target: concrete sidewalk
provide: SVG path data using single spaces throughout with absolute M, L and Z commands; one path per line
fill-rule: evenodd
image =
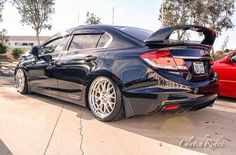
M 111 123 L 104 123 L 96 120 L 89 110 L 80 106 L 43 96 L 34 94 L 30 95 L 20 95 L 14 88 L 10 79 L 0 78 L 0 155 L 10 154 L 23 155 L 40 155 L 44 154 L 51 155 L 95 154 L 108 155 L 112 154 L 116 155 L 144 154 L 197 154 L 201 153 L 214 154 L 235 154 L 236 150 L 236 136 L 235 132 L 236 126 L 236 100 L 222 98 L 217 101 L 213 108 L 207 108 L 200 111 L 192 112 L 186 112 L 179 114 L 172 114 L 158 115 L 134 117 Z M 208 148 L 183 148 L 179 146 L 181 139 L 192 136 L 200 139 L 207 135 L 211 135 L 214 140 L 223 135 L 224 147 L 212 149 Z

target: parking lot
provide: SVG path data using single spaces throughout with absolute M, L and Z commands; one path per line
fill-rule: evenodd
M 83 107 L 47 97 L 35 94 L 25 95 L 20 95 L 14 88 L 12 72 L 1 71 L 0 80 L 0 155 L 11 154 L 23 155 L 62 154 L 100 154 L 104 155 L 115 154 L 172 154 L 176 153 L 185 154 L 197 154 L 201 153 L 212 154 L 235 154 L 236 150 L 236 100 L 225 98 L 219 98 L 216 102 L 213 107 L 194 112 L 188 112 L 172 114 L 157 114 L 149 116 L 142 116 L 134 117 L 115 122 L 105 123 L 96 120 L 89 110 Z M 219 143 L 224 145 L 217 145 L 213 148 L 205 147 L 181 147 L 180 142 L 192 136 L 196 137 L 196 141 L 200 141 L 207 136 L 216 141 L 220 138 Z

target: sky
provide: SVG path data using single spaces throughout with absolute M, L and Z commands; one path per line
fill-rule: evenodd
M 85 24 L 86 16 L 86 11 L 92 12 L 96 15 L 101 18 L 102 24 L 112 24 L 112 9 L 114 6 L 115 12 L 115 16 L 114 20 L 116 25 L 120 25 L 137 27 L 155 31 L 161 27 L 161 23 L 158 19 L 159 15 L 159 9 L 161 6 L 161 0 L 55 0 L 55 13 L 51 16 L 51 20 L 48 22 L 52 24 L 52 30 L 43 30 L 40 35 L 50 36 L 56 33 L 65 29 Z M 30 26 L 20 24 L 21 17 L 18 13 L 14 6 L 8 2 L 5 5 L 3 12 L 3 22 L 0 23 L 0 29 L 5 28 L 9 34 L 6 35 L 35 35 L 35 33 Z M 226 48 L 232 49 L 236 49 L 236 28 L 232 29 L 233 30 L 224 31 L 221 36 L 218 37 L 214 45 L 215 49 L 216 50 L 220 49 L 226 37 L 229 36 L 229 41 Z M 236 26 L 236 13 L 232 19 L 232 20 Z

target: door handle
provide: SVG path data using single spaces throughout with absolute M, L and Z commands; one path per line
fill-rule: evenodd
M 55 63 L 56 68 L 57 67 L 61 67 L 63 65 L 60 63 Z
M 89 62 L 97 59 L 97 57 L 96 56 L 88 55 L 90 56 L 87 56 L 83 59 L 87 62 Z

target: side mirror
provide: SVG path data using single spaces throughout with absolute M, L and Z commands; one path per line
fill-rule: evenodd
M 48 63 L 52 63 L 52 56 L 50 55 L 42 55 L 39 57 Z
M 31 49 L 31 53 L 35 56 L 38 56 L 39 54 L 39 48 L 36 46 L 35 46 Z

